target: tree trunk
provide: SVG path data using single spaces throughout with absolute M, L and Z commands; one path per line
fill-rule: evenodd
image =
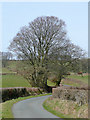
M 60 76 L 58 81 L 56 82 L 56 86 L 60 86 L 61 80 L 62 80 L 62 76 Z
M 52 92 L 52 87 L 47 85 L 44 85 L 43 88 L 45 92 L 50 93 Z

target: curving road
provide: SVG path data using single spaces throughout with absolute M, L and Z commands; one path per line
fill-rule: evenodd
M 58 118 L 58 117 L 45 110 L 42 105 L 45 100 L 46 99 L 51 95 L 47 95 L 47 96 L 38 97 L 32 98 L 25 100 L 19 102 L 13 105 L 12 109 L 14 117 L 15 118 Z

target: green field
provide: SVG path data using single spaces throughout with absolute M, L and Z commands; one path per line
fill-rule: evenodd
M 31 87 L 29 83 L 26 79 L 21 76 L 16 74 L 17 75 L 11 75 L 7 74 L 9 75 L 2 75 L 2 86 L 3 88 L 10 87 Z M 53 83 L 50 81 L 48 81 L 48 85 L 51 86 L 55 86 L 55 83 Z
M 20 75 L 14 74 L 12 74 L 16 72 L 10 71 L 10 70 L 6 68 L 2 68 L 2 73 L 6 73 L 6 75 L 2 75 L 2 86 L 3 88 L 10 87 L 31 87 L 27 80 Z M 11 62 L 11 66 L 14 66 L 16 65 L 15 61 L 13 62 Z M 14 62 L 14 65 L 13 64 Z
M 2 75 L 2 87 L 32 87 L 30 85 L 26 79 L 19 75 L 12 75 L 14 74 L 10 75 L 9 74 L 7 75 Z
M 3 88 L 10 87 L 31 87 L 27 80 L 22 76 L 17 74 L 16 73 L 16 68 L 18 68 L 18 70 L 22 70 L 23 68 L 23 66 L 20 68 L 20 65 L 24 65 L 23 64 L 22 62 L 18 61 L 9 61 L 8 67 L 6 68 L 2 68 L 2 73 L 7 73 L 6 75 L 2 75 L 2 86 Z M 84 77 L 77 75 L 69 75 L 71 76 L 67 76 L 67 78 L 62 80 L 62 84 L 73 86 L 75 86 L 79 87 L 88 85 L 88 75 L 82 76 Z M 11 108 L 13 104 L 24 99 L 30 98 L 30 96 L 28 97 L 21 97 L 17 99 L 4 102 L 3 104 L 2 102 L 3 108 L 3 112 L 2 110 L 3 118 L 7 118 L 5 117 L 9 118 L 12 117 L 10 118 L 14 117 L 12 115 Z M 50 112 L 51 112 L 56 115 L 60 117 L 61 117 L 65 118 L 70 117 L 72 116 L 70 115 L 69 114 L 65 116 L 63 113 L 61 115 L 59 110 L 59 112 L 56 110 L 55 112 L 55 108 L 54 111 L 53 108 L 57 107 L 56 108 L 57 109 L 59 105 L 57 100 L 55 104 L 55 101 L 52 101 L 48 100 L 52 103 L 48 104 L 49 103 L 48 101 L 44 103 L 44 108 Z M 54 83 L 50 81 L 51 79 L 47 81 L 49 82 L 47 82 L 49 86 L 55 86 L 55 83 Z M 61 108 L 63 103 L 60 103 L 60 108 Z M 64 103 L 63 108 L 64 108 L 66 104 L 65 105 L 65 100 Z M 73 106 L 71 104 L 70 102 L 69 106 Z M 84 110 L 83 108 L 79 108 L 82 110 Z M 75 105 L 72 107 L 76 107 L 74 106 L 78 107 Z M 87 106 L 84 106 L 85 109 Z M 30 69 L 32 70 L 31 67 Z M 27 67 L 26 65 L 25 67 Z M 53 106 L 52 104 L 53 102 Z M 63 110 L 64 112 L 64 109 Z M 60 116 L 59 115 L 60 113 Z
M 24 77 L 16 74 L 15 75 L 13 74 L 8 74 L 6 75 L 2 75 L 2 87 L 31 87 L 27 80 L 24 78 L 22 78 Z M 67 79 L 62 80 L 62 84 L 73 86 L 79 87 L 83 86 L 87 86 L 88 84 L 88 76 L 80 77 L 82 76 L 78 76 L 72 75 L 74 76 L 68 76 L 69 79 L 65 78 Z M 55 86 L 55 83 L 52 82 L 48 80 L 48 82 L 47 82 L 49 86 Z
M 2 68 L 2 73 L 9 73 L 5 75 L 2 75 L 2 86 L 3 88 L 10 87 L 31 87 L 28 81 L 24 78 L 23 77 L 23 76 L 15 74 L 12 73 L 16 73 L 9 70 L 6 68 Z M 48 81 L 48 85 L 51 86 L 55 86 L 55 83 L 53 83 L 50 81 Z M 13 74 L 10 74 L 11 73 Z
M 13 75 L 9 74 L 8 74 L 6 75 L 2 75 L 2 87 L 31 87 L 28 82 L 25 78 L 22 78 L 24 77 L 16 74 L 15 75 L 11 74 Z M 87 86 L 88 84 L 88 75 L 84 75 L 82 78 L 82 76 L 73 74 L 74 75 L 70 74 L 72 75 L 66 77 L 66 78 L 62 80 L 62 84 L 73 86 L 79 87 L 82 86 Z M 23 61 L 8 61 L 8 65 L 7 68 L 2 68 L 2 73 L 16 73 L 17 69 L 20 71 L 23 71 L 24 66 L 26 68 L 28 68 L 28 64 L 24 62 L 26 64 L 23 64 Z M 51 79 L 47 81 L 48 85 L 51 86 L 55 86 L 55 83 L 54 83 L 50 81 Z M 30 66 L 29 71 L 32 72 L 32 68 Z M 52 74 L 51 78 L 53 76 L 53 72 Z M 23 67 L 20 67 L 21 66 Z
M 2 68 L 2 73 L 14 73 L 6 68 Z
M 73 86 L 79 87 L 83 87 L 88 86 L 88 75 L 84 75 L 83 77 L 79 75 L 71 75 L 62 80 L 62 84 Z
M 79 75 L 71 75 L 67 77 L 70 78 L 80 80 L 80 81 L 85 83 L 88 84 L 88 75 L 83 76 L 83 77 Z

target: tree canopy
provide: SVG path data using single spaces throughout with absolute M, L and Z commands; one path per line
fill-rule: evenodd
M 58 71 L 59 71 L 58 75 L 60 79 L 59 78 L 58 83 L 60 83 L 62 76 L 68 72 L 70 68 L 70 64 L 71 65 L 83 56 L 83 50 L 79 47 L 75 45 L 69 40 L 67 36 L 66 25 L 64 21 L 56 17 L 52 16 L 43 16 L 35 19 L 31 22 L 30 22 L 28 26 L 25 26 L 21 28 L 21 29 L 16 35 L 8 48 L 17 54 L 18 58 L 20 58 L 23 60 L 28 60 L 29 62 L 33 67 L 33 72 L 32 74 L 28 73 L 27 76 L 28 76 L 27 79 L 31 82 L 29 83 L 33 85 L 31 86 L 44 86 L 47 90 L 47 83 L 49 70 L 49 65 L 54 65 L 54 66 L 58 65 Z

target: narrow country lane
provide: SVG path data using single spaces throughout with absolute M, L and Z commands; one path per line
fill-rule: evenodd
M 51 95 L 47 95 L 47 96 L 38 97 L 32 98 L 25 100 L 19 102 L 13 105 L 12 109 L 14 117 L 15 118 L 58 118 L 58 117 L 45 110 L 42 105 L 45 100 L 46 99 Z

